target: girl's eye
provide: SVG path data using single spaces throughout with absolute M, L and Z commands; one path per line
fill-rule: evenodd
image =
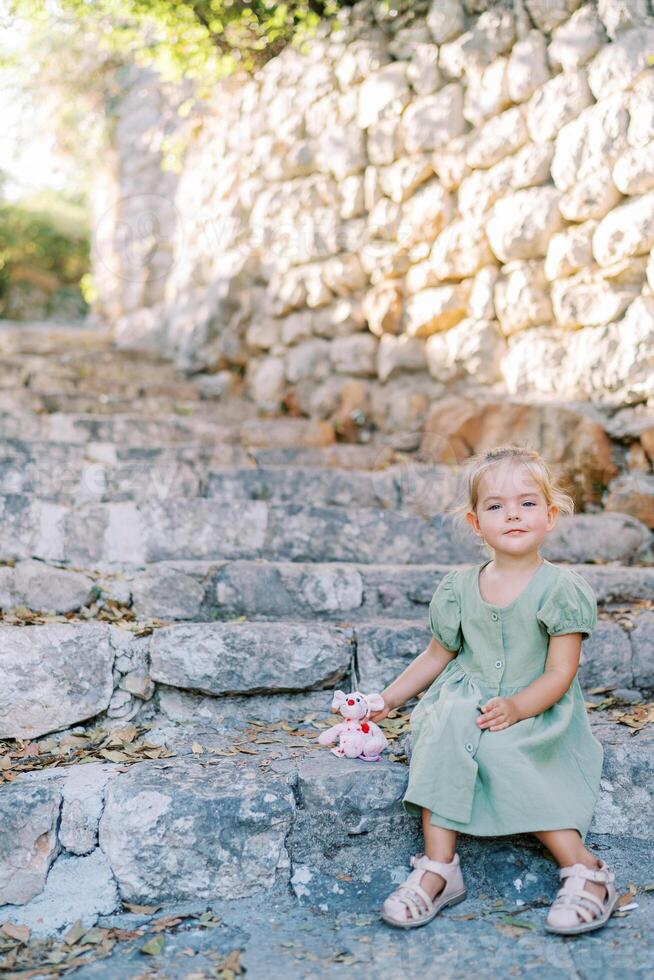
M 523 505 L 536 506 L 536 505 L 535 501 L 525 501 L 524 500 Z M 494 505 L 489 505 L 488 509 L 491 510 L 495 508 L 501 506 L 498 504 L 492 504 Z

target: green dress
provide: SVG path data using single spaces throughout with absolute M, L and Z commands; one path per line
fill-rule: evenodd
M 491 836 L 574 827 L 585 839 L 598 794 L 603 761 L 603 746 L 591 731 L 578 676 L 558 701 L 541 713 L 500 730 L 480 729 L 475 720 L 482 714 L 477 709 L 491 697 L 515 694 L 543 674 L 550 636 L 579 632 L 585 641 L 597 625 L 597 603 L 592 589 L 583 577 L 571 569 L 545 560 L 513 602 L 501 607 L 484 601 L 479 590 L 479 573 L 487 563 L 450 571 L 443 577 L 429 604 L 430 631 L 448 651 L 459 651 L 422 696 L 411 715 L 412 745 L 409 778 L 402 804 L 409 813 L 418 817 L 423 806 L 432 812 L 430 823 L 473 835 Z

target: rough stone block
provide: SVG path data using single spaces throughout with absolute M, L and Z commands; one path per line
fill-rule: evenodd
M 164 767 L 138 762 L 108 787 L 106 806 L 100 824 L 99 838 L 101 847 L 116 878 L 122 900 L 135 903 L 240 898 L 272 887 L 277 866 L 285 859 L 285 840 L 296 808 L 292 791 L 284 780 L 262 775 L 258 769 L 242 767 L 235 778 L 233 762 L 204 767 L 198 763 L 180 760 Z
M 563 219 L 559 210 L 560 193 L 553 186 L 520 190 L 503 198 L 496 202 L 486 225 L 486 230 L 492 251 L 503 263 L 515 259 L 528 259 L 545 257 L 551 236 L 563 228 Z
M 654 246 L 654 192 L 635 197 L 616 207 L 600 221 L 593 235 L 592 245 L 595 258 L 600 265 L 605 266 L 629 257 L 648 253 Z
M 576 118 L 582 110 L 595 102 L 589 87 L 585 71 L 577 69 L 565 72 L 554 77 L 534 93 L 527 106 L 527 124 L 530 138 L 536 142 L 556 138 L 562 126 Z
M 111 640 L 110 627 L 104 624 L 53 624 L 28 627 L 6 626 L 0 632 L 0 671 L 4 680 L 0 689 L 0 738 L 32 738 L 61 729 L 97 715 L 107 708 L 113 689 L 112 670 L 115 653 Z
M 436 93 L 414 99 L 407 107 L 402 117 L 401 131 L 403 143 L 408 153 L 419 153 L 446 146 L 450 141 L 465 132 L 466 124 L 463 114 L 463 88 L 457 83 L 450 83 Z
M 0 823 L 2 830 L 0 837 L 0 905 L 9 904 L 20 905 L 28 902 L 43 890 L 49 869 L 58 852 L 57 831 L 61 797 L 60 786 L 56 780 L 31 781 L 26 780 L 3 786 L 0 795 Z
M 277 623 L 207 624 L 172 625 L 155 631 L 151 644 L 151 677 L 155 682 L 216 695 L 297 690 L 327 686 L 343 677 L 349 666 L 351 655 L 351 634 L 348 630 L 327 626 Z

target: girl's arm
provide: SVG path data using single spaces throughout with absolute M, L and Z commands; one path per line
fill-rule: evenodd
M 514 704 L 518 714 L 519 721 L 541 713 L 558 701 L 569 688 L 577 672 L 581 655 L 582 633 L 570 633 L 551 637 L 549 641 L 547 657 L 543 674 L 516 694 L 512 695 L 510 699 Z
M 401 705 L 429 686 L 453 658 L 457 655 L 457 651 L 452 652 L 443 647 L 433 636 L 428 645 L 391 684 L 381 692 L 387 708 L 370 714 L 371 721 L 382 720 L 392 709 Z

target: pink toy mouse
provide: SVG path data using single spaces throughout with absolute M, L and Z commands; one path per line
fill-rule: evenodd
M 339 710 L 346 720 L 335 725 L 320 734 L 318 741 L 321 745 L 332 745 L 338 738 L 339 744 L 330 751 L 339 757 L 360 758 L 370 761 L 379 761 L 383 750 L 389 744 L 383 732 L 375 723 L 365 720 L 371 711 L 384 709 L 384 699 L 377 693 L 365 695 L 357 691 L 346 694 L 338 689 L 334 694 L 331 708 Z

